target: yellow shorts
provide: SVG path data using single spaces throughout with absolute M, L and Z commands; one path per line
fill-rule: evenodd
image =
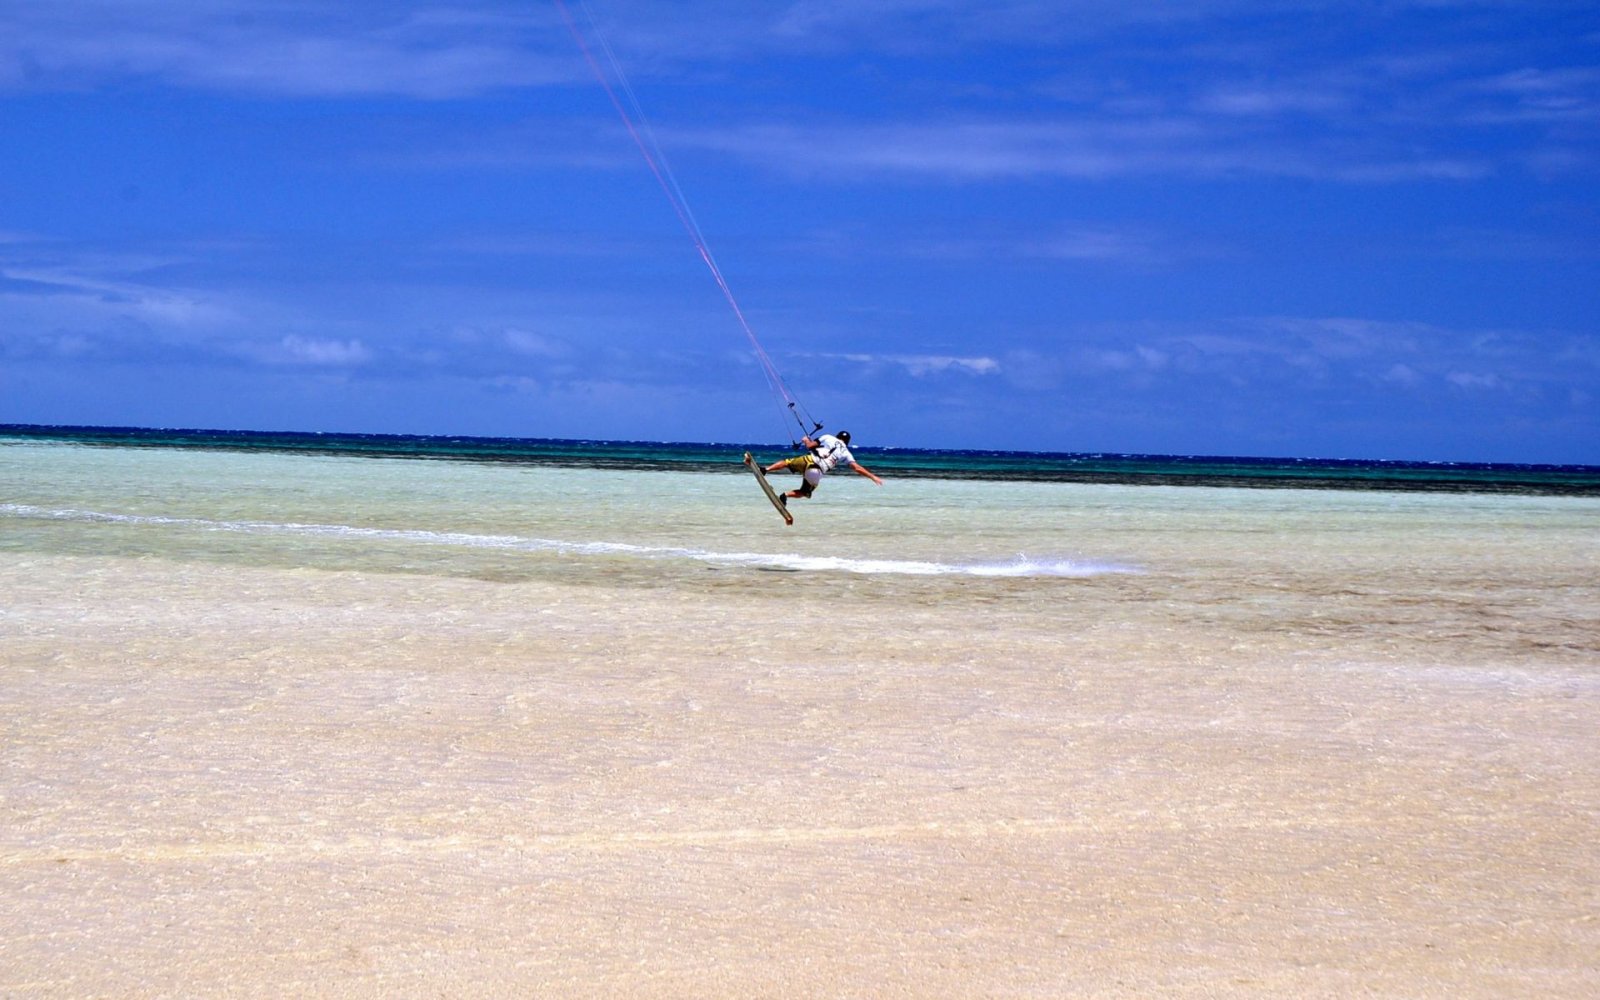
M 788 471 L 802 474 L 810 467 L 818 463 L 814 455 L 808 453 L 789 458 L 785 463 Z

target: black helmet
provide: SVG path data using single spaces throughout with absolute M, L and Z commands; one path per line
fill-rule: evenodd
M 837 436 L 840 441 L 847 445 L 848 445 L 851 439 L 850 433 L 847 431 L 840 431 Z

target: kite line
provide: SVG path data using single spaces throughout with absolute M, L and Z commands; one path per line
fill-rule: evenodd
M 588 23 L 588 34 L 594 38 L 605 57 L 610 73 L 595 56 L 583 30 L 574 17 L 565 0 L 553 0 L 592 73 L 603 89 L 713 278 L 749 342 L 771 390 L 782 399 L 788 412 L 799 425 L 803 436 L 815 434 L 823 425 L 813 420 L 787 386 L 776 366 L 760 342 L 712 253 L 681 189 L 617 58 L 602 33 L 586 0 L 577 0 Z

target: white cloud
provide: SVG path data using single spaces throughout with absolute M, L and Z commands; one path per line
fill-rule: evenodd
M 1414 368 L 1404 363 L 1395 363 L 1381 376 L 1380 380 L 1406 387 L 1414 386 L 1419 382 L 1420 377 Z
M 1491 122 L 1554 122 L 1569 121 L 1593 123 L 1600 114 L 1600 66 L 1522 67 L 1470 83 L 1465 87 L 1505 101 L 1479 110 L 1475 115 L 1477 120 Z
M 1098 117 L 1018 121 L 980 120 L 885 124 L 757 125 L 674 134 L 671 141 L 736 155 L 785 172 L 848 179 L 865 174 L 901 174 L 955 181 L 984 181 L 1039 177 L 1105 179 L 1119 176 L 1180 174 L 1213 177 L 1251 175 L 1371 183 L 1417 180 L 1469 180 L 1493 173 L 1494 164 L 1474 151 L 1447 156 L 1410 150 L 1380 138 L 1338 146 L 1290 136 L 1240 128 L 1223 119 L 1168 115 L 1129 121 Z
M 1116 261 L 1138 263 L 1153 263 L 1165 260 L 1169 254 L 1161 241 L 1150 235 L 1125 229 L 1100 227 L 1069 230 L 1039 242 L 1036 246 L 1039 256 L 1057 259 L 1087 261 Z
M 776 39 L 791 39 L 816 46 L 877 45 L 896 51 L 944 52 L 978 43 L 997 43 L 1028 47 L 1123 33 L 1132 28 L 1147 33 L 1170 27 L 1192 31 L 1196 24 L 1280 16 L 1286 5 L 1264 0 L 1145 0 L 1138 2 L 1064 2 L 1057 0 L 795 0 L 785 6 L 765 34 Z M 1382 5 L 1385 12 L 1404 7 L 1438 8 L 1438 0 L 1400 0 Z M 1350 4 L 1298 4 L 1319 16 L 1328 5 L 1342 10 Z
M 1126 381 L 1130 385 L 1191 382 L 1196 379 L 1284 391 L 1320 386 L 1388 386 L 1391 390 L 1424 393 L 1447 387 L 1469 391 L 1502 390 L 1533 398 L 1543 393 L 1552 399 L 1593 384 L 1600 357 L 1592 338 L 1520 331 L 1462 329 L 1417 322 L 1337 317 L 1279 317 L 1241 317 L 1209 324 L 1140 324 L 1135 327 L 1109 327 L 1062 337 L 1077 345 L 1060 353 L 1076 363 L 1059 367 L 1060 373 Z M 1006 370 L 1015 381 L 1022 373 L 1046 370 L 1047 357 L 1031 356 Z M 1051 379 L 1033 378 L 1043 388 L 1055 387 Z
M 894 245 L 894 252 L 906 256 L 959 261 L 990 261 L 1007 258 L 1109 264 L 1141 267 L 1164 265 L 1176 259 L 1213 255 L 1216 251 L 1196 245 L 1192 242 L 1162 235 L 1144 226 L 1069 225 L 1043 234 L 1006 238 L 962 232 L 954 236 L 934 236 L 919 234 L 907 243 Z
M 1170 359 L 1168 352 L 1145 346 L 1139 346 L 1134 351 L 1146 368 L 1153 370 L 1163 368 L 1167 365 Z
M 555 338 L 528 331 L 517 329 L 507 329 L 503 335 L 504 342 L 512 351 L 526 356 L 542 358 L 564 358 L 572 355 L 572 348 L 570 344 Z
M 923 377 L 951 372 L 975 375 L 986 375 L 998 373 L 1001 369 L 1000 362 L 991 357 L 984 356 L 882 354 L 856 353 L 824 356 L 862 365 L 888 365 L 902 368 L 914 377 Z
M 1305 17 L 1261 0 L 1199 0 L 1195 3 L 1073 4 L 1068 10 L 1043 0 L 890 0 L 873 4 L 814 0 L 752 10 L 724 0 L 677 5 L 618 4 L 606 26 L 624 39 L 634 65 L 653 75 L 692 71 L 697 82 L 775 51 L 808 55 L 856 49 L 873 56 L 909 52 L 926 56 L 954 48 L 998 58 L 1113 32 L 1107 50 L 1051 71 L 1058 79 L 989 80 L 977 69 L 937 85 L 960 89 L 966 119 L 839 122 L 794 121 L 675 130 L 670 141 L 731 153 L 786 171 L 846 178 L 870 172 L 971 182 L 1038 177 L 1103 178 L 1133 175 L 1272 176 L 1368 183 L 1481 178 L 1507 166 L 1562 172 L 1594 163 L 1571 137 L 1537 144 L 1519 132 L 1502 146 L 1461 130 L 1548 120 L 1593 137 L 1600 67 L 1516 64 L 1482 46 L 1417 37 L 1333 46 L 1334 55 L 1237 42 L 1238 23 L 1264 17 L 1300 25 Z M 503 89 L 584 83 L 583 66 L 552 5 L 511 8 L 484 0 L 458 0 L 450 4 L 166 3 L 149 0 L 57 0 L 0 6 L 0 89 L 75 89 L 132 79 L 174 86 L 295 97 L 397 95 L 425 99 L 461 98 Z M 471 142 L 436 143 L 426 152 L 443 165 L 522 165 L 560 158 L 548 136 L 508 135 Z M 1156 56 L 1122 31 L 1131 22 L 1165 40 L 1164 26 L 1180 24 L 1197 36 Z M 1001 100 L 986 111 L 975 109 L 974 93 Z M 1439 8 L 1426 0 L 1404 0 L 1399 6 Z M 701 102 L 707 117 L 725 102 Z
M 525 376 L 502 375 L 485 378 L 484 384 L 507 391 L 521 394 L 540 395 L 548 391 L 550 387 L 540 380 Z
M 344 367 L 358 365 L 370 359 L 370 351 L 358 340 L 340 340 L 318 339 L 291 335 L 283 338 L 279 344 L 282 353 L 277 359 L 284 363 L 328 367 Z
M 0 87 L 84 87 L 108 79 L 139 77 L 185 86 L 287 95 L 349 95 L 398 94 L 424 98 L 459 97 L 497 88 L 546 84 L 572 79 L 576 67 L 567 41 L 559 35 L 554 12 L 541 9 L 516 19 L 499 9 L 409 12 L 404 5 L 334 6 L 235 3 L 185 4 L 59 0 L 53 3 L 17 4 L 0 11 Z
M 1196 103 L 1197 109 L 1222 115 L 1248 117 L 1271 116 L 1289 113 L 1324 114 L 1346 110 L 1351 102 L 1349 96 L 1340 90 L 1307 86 L 1287 87 L 1235 84 L 1220 87 L 1201 97 Z
M 1479 389 L 1494 389 L 1503 387 L 1504 381 L 1500 376 L 1492 373 L 1487 374 L 1456 371 L 1452 371 L 1445 376 L 1446 380 L 1457 387 L 1470 390 Z
M 0 267 L 0 281 L 8 280 L 28 289 L 27 293 L 4 294 L 4 286 L 0 284 L 0 298 L 9 298 L 18 312 L 25 310 L 33 318 L 53 317 L 56 324 L 81 325 L 125 319 L 167 328 L 200 329 L 226 324 L 235 318 L 233 309 L 203 292 L 160 287 L 104 275 L 104 271 L 119 268 L 115 260 L 84 257 L 72 263 Z M 142 266 L 130 260 L 121 262 L 121 270 Z
M 803 175 L 846 178 L 866 174 L 894 174 L 961 181 L 1054 177 L 1097 179 L 1140 175 L 1269 176 L 1365 184 L 1476 180 L 1510 168 L 1568 172 L 1594 163 L 1591 147 L 1600 115 L 1600 67 L 1537 66 L 1507 69 L 1508 60 L 1552 58 L 1512 19 L 1510 37 L 1473 45 L 1472 35 L 1493 29 L 1475 25 L 1439 39 L 1417 33 L 1357 42 L 1347 29 L 1328 47 L 1254 45 L 1228 27 L 1233 15 L 1297 19 L 1297 15 L 1247 1 L 1200 4 L 1181 14 L 1169 5 L 1135 5 L 1131 19 L 1191 17 L 1210 22 L 1201 34 L 1154 57 L 1146 47 L 1119 38 L 1107 51 L 1070 63 L 1048 79 L 1013 81 L 987 114 L 963 110 L 964 118 L 855 122 L 792 119 L 680 134 L 675 138 Z M 933 25 L 985 18 L 980 4 L 904 2 L 878 5 L 804 4 L 795 23 L 838 26 L 903 20 L 931 35 Z M 1063 34 L 1046 26 L 1050 4 L 1004 5 L 1011 23 L 1034 21 L 1034 34 L 991 44 L 1048 45 Z M 1104 24 L 1104 11 L 1095 8 L 1053 21 Z M 1520 126 L 1542 122 L 1567 126 L 1567 133 L 1540 137 Z M 947 106 L 972 109 L 971 95 L 953 95 Z M 1030 104 L 1026 117 L 1012 110 L 1020 99 Z

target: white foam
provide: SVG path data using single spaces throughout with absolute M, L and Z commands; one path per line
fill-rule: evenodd
M 21 504 L 0 504 L 0 515 L 41 519 L 192 528 L 200 530 L 387 541 L 411 544 L 594 556 L 623 556 L 651 559 L 688 559 L 718 565 L 807 572 L 840 572 L 871 575 L 1010 577 L 1064 577 L 1081 578 L 1138 571 L 1129 567 L 1064 559 L 1019 556 L 1008 561 L 964 563 L 803 555 L 796 553 L 720 552 L 696 548 L 653 546 L 603 541 L 576 541 L 508 535 L 490 535 L 410 529 L 387 529 L 340 525 L 217 520 L 111 513 L 71 509 L 51 509 Z
M 706 561 L 809 572 L 829 571 L 865 574 L 889 574 L 923 576 L 960 575 L 987 577 L 1087 577 L 1113 573 L 1137 572 L 1131 568 L 1061 559 L 1032 559 L 1020 556 L 1013 560 L 1002 562 L 954 563 L 913 560 L 875 559 L 771 553 L 720 553 L 702 552 L 693 555 Z

